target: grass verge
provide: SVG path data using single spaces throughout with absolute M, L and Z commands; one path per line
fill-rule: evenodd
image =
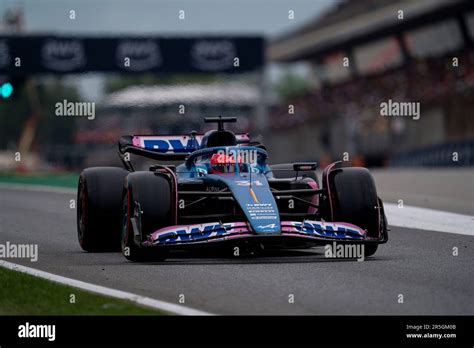
M 37 173 L 18 174 L 14 173 L 12 174 L 8 173 L 6 174 L 0 174 L 0 183 L 24 184 L 35 185 L 40 185 L 58 187 L 76 188 L 78 180 L 79 174 L 75 173 Z
M 150 308 L 141 306 L 126 300 L 122 300 L 92 293 L 60 284 L 19 272 L 0 267 L 0 315 L 163 315 L 166 313 Z M 72 293 L 75 297 L 75 303 L 70 302 Z

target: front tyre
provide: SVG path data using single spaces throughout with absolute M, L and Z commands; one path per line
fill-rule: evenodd
M 324 187 L 328 188 L 330 199 L 330 209 L 326 210 L 328 215 L 326 218 L 330 221 L 338 221 L 351 223 L 367 231 L 367 237 L 376 239 L 381 238 L 381 229 L 386 228 L 386 222 L 381 203 L 378 198 L 374 181 L 369 171 L 365 168 L 355 167 L 349 168 L 341 168 L 330 171 L 329 176 L 324 178 L 323 183 Z M 374 255 L 378 248 L 378 244 L 365 244 L 364 248 L 366 257 Z
M 125 181 L 125 185 L 123 197 L 122 249 L 123 254 L 128 260 L 136 262 L 159 261 L 164 261 L 168 255 L 168 250 L 160 247 L 143 247 L 139 244 L 147 239 L 149 235 L 162 227 L 169 226 L 174 223 L 173 218 L 172 203 L 173 199 L 169 180 L 164 175 L 156 174 L 152 172 L 136 172 L 128 175 Z
M 364 257 L 369 257 L 375 254 L 378 248 L 378 244 L 365 244 L 364 247 Z

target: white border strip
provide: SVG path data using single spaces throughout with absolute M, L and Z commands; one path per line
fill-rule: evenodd
M 206 315 L 213 315 L 213 314 L 183 306 L 146 297 L 131 293 L 113 289 L 57 275 L 47 272 L 20 265 L 2 260 L 0 260 L 0 266 L 8 269 L 21 272 L 58 283 L 74 287 L 94 293 L 129 301 L 134 303 L 164 311 L 172 314 L 197 316 Z
M 474 216 L 448 212 L 412 206 L 404 206 L 400 209 L 397 204 L 389 203 L 384 203 L 385 212 L 387 217 L 389 227 L 394 226 L 424 230 L 474 236 Z

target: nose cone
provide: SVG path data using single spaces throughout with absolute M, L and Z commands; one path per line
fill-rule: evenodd
M 278 209 L 274 197 L 270 190 L 267 179 L 263 174 L 255 173 L 250 181 L 248 175 L 243 176 L 241 175 L 223 176 L 219 177 L 229 188 L 232 192 L 234 197 L 246 216 L 254 232 L 258 234 L 279 234 L 281 231 L 281 227 Z

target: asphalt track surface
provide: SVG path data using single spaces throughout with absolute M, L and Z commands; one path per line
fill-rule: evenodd
M 305 250 L 273 251 L 258 257 L 236 258 L 231 256 L 183 253 L 173 255 L 163 263 L 138 264 L 129 262 L 119 253 L 84 253 L 79 247 L 76 236 L 76 210 L 69 207 L 69 200 L 75 198 L 75 194 L 27 191 L 0 187 L 0 243 L 38 243 L 39 261 L 34 263 L 24 259 L 10 259 L 9 261 L 56 274 L 177 304 L 180 294 L 185 295 L 185 306 L 217 314 L 409 314 L 474 314 L 474 236 L 395 227 L 391 227 L 389 243 L 381 246 L 375 256 L 364 261 L 326 259 L 321 248 Z M 384 186 L 378 191 L 386 200 L 396 202 L 399 197 L 417 197 L 420 206 L 443 208 L 444 202 L 453 203 L 444 206 L 444 210 L 472 214 L 472 188 L 450 193 L 442 191 L 415 195 L 420 186 L 392 191 L 393 179 L 376 174 L 377 184 Z M 458 247 L 459 256 L 452 256 L 453 247 Z M 462 177 L 465 186 L 471 176 Z M 289 303 L 289 295 L 294 295 L 294 303 Z M 435 195 L 440 195 L 444 201 L 440 203 Z M 399 294 L 403 295 L 403 303 L 399 303 Z M 407 178 L 415 186 L 413 179 Z M 473 231 L 474 226 L 466 226 Z M 466 204 L 458 203 L 464 199 Z

